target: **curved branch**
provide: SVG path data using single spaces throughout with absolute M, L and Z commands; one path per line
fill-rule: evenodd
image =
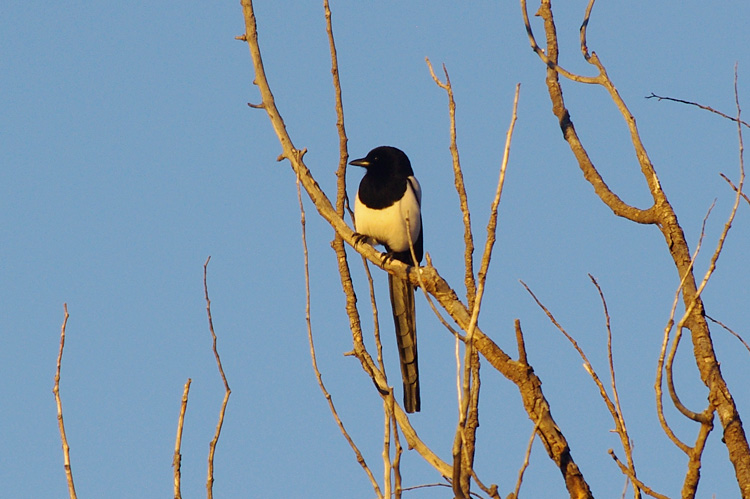
M 553 112 L 557 117 L 563 134 L 577 160 L 586 180 L 591 184 L 599 198 L 612 210 L 614 214 L 638 223 L 647 224 L 657 224 L 657 209 L 655 205 L 647 209 L 639 209 L 626 203 L 609 188 L 594 165 L 579 138 L 564 102 L 561 85 L 559 81 L 558 72 L 555 68 L 558 57 L 558 46 L 556 30 L 549 0 L 544 0 L 538 12 L 544 20 L 547 39 L 547 58 L 553 65 L 547 64 L 547 76 L 546 80 L 549 92 L 553 105 Z M 591 59 L 597 62 L 596 54 L 592 54 Z M 525 0 L 520 0 L 523 6 L 525 11 Z M 529 22 L 526 14 L 524 21 Z M 604 84 L 600 80 L 595 83 Z M 602 70 L 601 65 L 598 66 Z

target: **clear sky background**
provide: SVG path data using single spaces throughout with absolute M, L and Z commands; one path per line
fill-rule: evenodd
M 202 265 L 210 254 L 209 287 L 220 354 L 233 391 L 215 458 L 216 497 L 374 497 L 373 491 L 333 421 L 313 376 L 306 338 L 300 226 L 294 178 L 288 164 L 274 161 L 281 149 L 264 112 L 245 105 L 259 100 L 247 45 L 233 39 L 245 31 L 239 2 L 71 2 L 53 5 L 7 0 L 0 10 L 0 270 L 0 496 L 18 498 L 64 497 L 67 492 L 52 389 L 64 302 L 70 310 L 61 386 L 74 475 L 80 498 L 169 497 L 172 492 L 172 454 L 183 384 L 193 378 L 184 430 L 182 473 L 184 498 L 205 495 L 206 459 L 224 391 L 213 358 L 203 299 Z M 446 94 L 432 82 L 423 58 L 448 65 L 457 101 L 458 136 L 477 242 L 483 241 L 516 83 L 522 83 L 518 119 L 500 214 L 499 232 L 480 325 L 507 352 L 515 352 L 513 319 L 522 320 L 529 357 L 576 461 L 597 497 L 619 497 L 625 480 L 606 451 L 623 454 L 611 420 L 578 356 L 517 282 L 523 278 L 587 352 L 606 380 L 606 338 L 600 300 L 586 273 L 598 278 L 610 305 L 620 394 L 640 477 L 660 493 L 678 496 L 687 462 L 658 427 L 653 388 L 656 360 L 678 279 L 660 231 L 616 218 L 593 194 L 562 138 L 544 86 L 544 67 L 529 47 L 517 2 L 332 2 L 351 157 L 361 157 L 378 144 L 394 145 L 406 151 L 422 184 L 425 248 L 440 272 L 463 297 L 462 225 L 452 179 Z M 750 112 L 749 3 L 737 0 L 714 5 L 693 1 L 597 3 L 588 37 L 637 119 L 647 149 L 694 250 L 704 215 L 716 198 L 697 270 L 701 276 L 734 199 L 719 173 L 738 178 L 737 129 L 733 123 L 688 106 L 643 99 L 652 92 L 697 101 L 734 115 L 733 66 L 738 61 L 740 100 Z M 334 194 L 338 144 L 322 2 L 257 2 L 256 11 L 267 74 L 290 132 L 324 191 Z M 377 477 L 382 477 L 382 405 L 374 387 L 355 359 L 342 355 L 353 347 L 330 242 L 334 234 L 307 203 L 313 324 L 320 369 L 343 419 Z M 627 202 L 647 208 L 650 198 L 629 143 L 627 129 L 602 88 L 562 82 L 576 127 L 608 184 Z M 497 483 L 503 496 L 512 491 L 532 425 L 521 407 L 517 388 L 488 367 L 484 367 L 476 470 L 485 483 Z M 411 419 L 418 433 L 445 461 L 449 459 L 456 419 L 453 341 L 418 295 L 422 412 Z M 746 203 L 740 209 L 715 275 L 704 295 L 708 313 L 748 336 L 750 220 Z M 747 426 L 750 419 L 750 353 L 725 331 L 713 326 L 714 341 L 725 376 Z M 704 455 L 699 497 L 739 497 L 718 421 Z M 577 46 L 585 1 L 555 4 L 564 67 L 592 75 Z M 521 494 L 527 497 L 566 497 L 561 476 L 537 440 Z M 689 408 L 702 411 L 707 400 L 687 341 L 677 355 L 678 389 Z M 375 270 L 389 380 L 401 391 L 384 273 Z M 402 458 L 406 487 L 442 481 L 413 451 Z M 370 330 L 367 288 L 357 254 L 349 250 L 364 326 Z M 682 438 L 692 443 L 698 430 L 669 409 L 666 414 Z M 411 491 L 408 498 L 451 497 L 448 488 Z M 363 172 L 351 169 L 347 188 L 353 193 Z

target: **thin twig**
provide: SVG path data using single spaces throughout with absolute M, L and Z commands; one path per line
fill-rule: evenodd
M 634 462 L 632 455 L 632 448 L 620 402 L 619 395 L 617 388 L 613 356 L 612 347 L 612 338 L 611 321 L 604 293 L 596 279 L 591 274 L 587 274 L 596 288 L 601 300 L 605 317 L 605 324 L 607 332 L 607 345 L 608 359 L 614 403 L 616 410 L 612 415 L 615 420 L 617 431 L 621 439 L 621 443 L 626 454 L 629 469 L 632 471 L 633 476 L 637 475 Z M 634 495 L 635 499 L 639 499 L 641 496 L 640 490 L 637 485 L 634 485 Z
M 663 100 L 670 101 L 685 104 L 697 107 L 703 110 L 711 112 L 720 116 L 724 118 L 741 124 L 747 127 L 750 127 L 750 124 L 737 118 L 730 116 L 711 107 L 696 102 L 675 98 L 657 95 L 652 92 L 651 95 L 645 97 L 646 99 L 650 99 L 655 98 L 658 102 Z
M 374 281 L 366 259 L 362 257 L 363 266 L 368 282 L 368 287 L 373 318 L 373 331 L 376 347 L 376 353 L 378 365 L 385 378 L 387 379 L 387 375 L 383 358 L 383 352 L 379 326 L 379 314 L 376 301 L 374 285 Z
M 738 192 L 738 189 L 730 179 L 722 173 L 720 173 L 720 175 L 730 186 L 735 192 Z M 747 203 L 750 204 L 750 199 L 746 193 L 742 192 L 740 193 Z
M 580 29 L 580 37 L 581 51 L 584 58 L 588 61 L 591 57 L 589 53 L 587 42 L 587 29 L 591 14 L 591 13 L 595 0 L 589 0 Z
M 441 323 L 456 339 L 456 341 L 465 341 L 465 337 L 453 328 L 442 316 L 442 315 L 435 305 L 432 298 L 428 292 L 424 282 L 422 279 L 421 267 L 415 272 L 420 287 L 431 309 Z M 425 254 L 426 268 L 433 269 L 431 260 L 429 254 Z M 413 242 L 410 236 L 410 250 L 413 261 L 416 261 L 416 257 L 413 246 Z M 408 216 L 405 220 L 407 225 L 407 233 L 410 234 Z
M 741 108 L 739 103 L 737 65 L 735 64 L 734 86 L 736 109 L 737 107 L 737 119 L 736 117 L 738 136 L 739 162 L 740 177 L 736 191 L 735 200 L 730 213 L 719 238 L 708 268 L 692 302 L 697 302 L 702 292 L 707 284 L 715 269 L 716 265 L 737 212 L 743 191 L 745 179 L 744 158 L 744 145 L 741 121 Z
M 496 237 L 498 209 L 502 194 L 514 128 L 517 117 L 517 109 L 520 90 L 520 84 L 516 84 L 511 121 L 506 134 L 506 138 L 495 195 L 491 207 L 487 229 L 487 237 L 478 276 L 479 281 L 469 324 L 466 334 L 464 362 L 462 403 L 453 448 L 454 466 L 462 461 L 458 457 L 464 455 L 462 450 L 467 441 L 465 433 L 470 401 L 472 358 L 474 352 L 473 337 L 479 314 L 485 287 L 487 275 Z M 463 471 L 457 476 L 465 476 Z M 473 452 L 473 448 L 464 450 Z M 454 482 L 454 491 L 458 485 Z M 457 475 L 454 470 L 454 480 Z
M 555 318 L 549 309 L 543 304 L 522 280 L 521 283 L 537 304 L 542 309 L 549 319 L 566 338 L 578 353 L 583 361 L 583 366 L 594 382 L 599 390 L 600 395 L 612 417 L 615 424 L 615 430 L 620 438 L 621 444 L 627 453 L 630 454 L 631 450 L 630 440 L 619 408 L 615 406 L 605 389 L 603 384 L 587 357 L 576 341 L 563 327 Z M 631 457 L 629 460 L 628 476 L 632 478 L 635 474 L 635 468 Z M 634 492 L 636 497 L 640 497 L 640 493 L 638 487 L 634 487 Z
M 514 326 L 519 356 L 519 362 L 524 365 L 528 366 L 528 362 L 524 339 L 520 321 L 519 319 L 514 319 Z
M 476 291 L 476 284 L 474 276 L 473 263 L 474 246 L 471 225 L 471 220 L 464 180 L 458 152 L 456 136 L 456 120 L 455 115 L 456 107 L 450 78 L 445 64 L 443 64 L 443 70 L 446 79 L 444 83 L 436 76 L 429 58 L 425 58 L 431 75 L 435 83 L 447 93 L 449 106 L 450 126 L 450 149 L 453 166 L 455 187 L 459 197 L 459 201 L 464 225 L 464 238 L 465 250 L 464 254 L 465 266 L 465 284 L 469 309 L 473 308 Z
M 302 245 L 303 247 L 306 302 L 305 314 L 312 366 L 315 373 L 318 384 L 328 403 L 331 412 L 340 430 L 355 454 L 357 461 L 360 465 L 370 480 L 377 497 L 382 499 L 384 497 L 376 480 L 372 472 L 368 466 L 358 447 L 349 434 L 339 416 L 331 397 L 324 384 L 317 363 L 311 323 L 311 310 L 309 264 L 306 237 L 306 223 L 304 206 L 302 200 L 299 176 L 296 183 L 300 212 Z
M 336 174 L 337 176 L 337 194 L 336 207 L 337 213 L 343 220 L 344 214 L 344 206 L 346 202 L 346 178 L 348 155 L 347 145 L 348 141 L 345 129 L 342 94 L 339 76 L 337 53 L 332 25 L 332 16 L 328 0 L 324 0 L 324 8 L 326 23 L 326 28 L 329 44 L 329 48 L 331 59 L 331 72 L 334 89 L 336 114 L 337 118 L 336 125 L 339 138 L 339 162 Z
M 190 386 L 192 381 L 189 377 L 185 384 L 180 408 L 180 412 L 178 420 L 177 432 L 173 459 L 174 477 L 174 499 L 181 499 L 181 445 L 184 421 L 188 400 L 188 395 Z
M 526 451 L 524 456 L 524 460 L 522 465 L 518 472 L 518 476 L 515 488 L 513 493 L 513 497 L 517 498 L 522 484 L 523 478 L 525 471 L 529 465 L 531 452 L 536 433 L 539 427 L 539 419 L 535 424 L 530 436 Z
M 746 349 L 750 352 L 750 345 L 736 332 L 720 321 L 711 317 L 706 314 L 706 318 L 717 324 L 734 336 L 744 345 Z
M 66 302 L 64 305 L 64 318 L 61 329 L 61 336 L 56 368 L 56 373 L 54 379 L 53 393 L 55 397 L 57 409 L 57 417 L 62 446 L 64 461 L 64 466 L 70 499 L 74 499 L 77 497 L 74 484 L 70 459 L 70 450 L 64 426 L 62 404 L 59 392 L 59 387 L 61 372 L 61 364 L 65 341 L 67 321 L 69 317 Z
M 627 475 L 631 480 L 635 484 L 646 494 L 652 497 L 659 499 L 670 499 L 670 498 L 657 492 L 656 492 L 642 482 L 636 477 L 632 473 L 630 469 L 619 460 L 611 448 L 608 452 L 610 455 L 620 468 L 623 474 Z
M 209 447 L 207 481 L 207 495 L 208 499 L 212 499 L 213 495 L 213 484 L 214 480 L 213 475 L 215 450 L 222 430 L 226 409 L 231 392 L 221 361 L 217 348 L 217 339 L 212 321 L 211 308 L 211 303 L 208 292 L 207 281 L 207 266 L 211 258 L 209 255 L 203 267 L 203 272 L 204 294 L 206 302 L 207 317 L 212 340 L 212 348 L 220 375 L 225 388 L 225 392 L 214 436 L 210 443 Z

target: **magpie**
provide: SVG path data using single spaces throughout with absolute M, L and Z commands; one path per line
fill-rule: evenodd
M 418 266 L 423 254 L 423 237 L 421 213 L 421 187 L 414 175 L 409 159 L 404 152 L 394 147 L 382 146 L 370 151 L 364 158 L 353 160 L 348 164 L 365 168 L 366 172 L 360 183 L 355 202 L 355 228 L 357 233 L 369 243 L 384 245 L 387 257 L 395 259 L 412 266 Z M 414 287 L 410 282 L 388 274 L 389 287 L 402 374 L 404 407 L 407 413 L 420 412 L 420 399 L 415 312 Z M 409 241 L 411 237 L 416 260 L 412 259 Z M 407 230 L 406 217 L 409 221 L 410 236 Z

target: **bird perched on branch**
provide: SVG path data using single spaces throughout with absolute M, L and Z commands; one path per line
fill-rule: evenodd
M 365 168 L 366 172 L 360 183 L 355 202 L 355 227 L 357 232 L 371 243 L 384 245 L 387 258 L 392 258 L 417 268 L 423 256 L 423 237 L 421 213 L 421 187 L 414 175 L 410 162 L 405 153 L 395 147 L 381 146 L 370 151 L 364 158 L 353 160 L 348 164 Z M 414 287 L 410 282 L 389 274 L 389 287 L 402 373 L 404 409 L 409 413 L 420 411 L 420 397 L 415 314 Z M 410 240 L 413 246 L 416 260 L 411 257 Z

